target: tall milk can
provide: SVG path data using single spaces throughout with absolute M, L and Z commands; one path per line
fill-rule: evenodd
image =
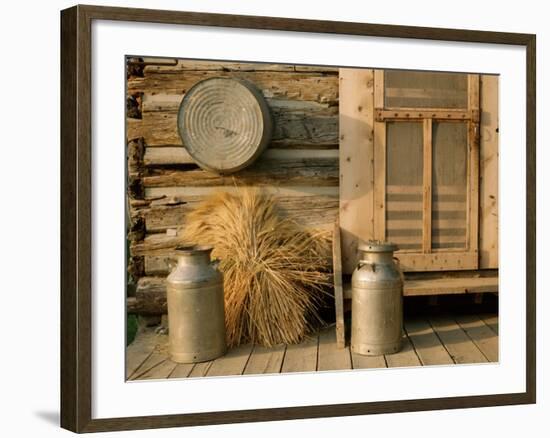
M 375 241 L 369 241 L 359 245 L 360 260 L 352 276 L 352 315 L 351 348 L 354 353 L 371 356 L 395 353 L 401 349 L 401 345 L 403 326 L 403 308 L 402 299 L 403 283 L 401 274 L 393 259 L 393 252 L 398 248 L 391 243 Z
M 181 246 L 176 248 L 177 264 L 167 278 L 167 297 L 169 336 L 169 353 L 172 360 L 181 363 L 191 363 L 211 360 L 224 354 L 226 350 L 225 332 L 223 283 L 223 275 L 217 268 L 216 262 L 211 260 L 212 247 L 192 246 Z

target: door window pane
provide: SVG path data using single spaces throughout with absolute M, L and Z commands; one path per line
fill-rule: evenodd
M 404 250 L 408 249 L 417 250 L 422 250 L 422 195 L 423 173 L 423 138 L 422 123 L 416 122 L 387 122 L 386 127 L 387 172 L 386 177 L 386 235 L 388 240 L 398 245 L 399 249 Z
M 459 122 L 433 122 L 432 145 L 432 248 L 455 249 L 466 249 L 467 209 L 467 196 L 468 130 L 467 124 Z
M 440 73 L 409 71 L 396 71 L 386 70 L 384 74 L 384 87 L 385 107 L 390 108 L 433 108 L 464 109 L 468 108 L 468 80 L 466 74 L 452 73 Z

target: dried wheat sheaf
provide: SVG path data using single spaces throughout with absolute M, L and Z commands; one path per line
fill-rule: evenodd
M 289 344 L 301 342 L 306 334 L 322 323 L 318 311 L 318 307 L 331 284 L 331 255 L 330 234 L 326 232 L 305 230 L 293 221 L 281 215 L 275 198 L 258 189 L 240 188 L 233 192 L 218 192 L 205 199 L 189 214 L 179 235 L 184 242 L 214 246 L 213 256 L 221 260 L 219 267 L 224 276 L 224 285 L 227 340 L 230 347 L 251 341 L 268 347 L 283 343 Z

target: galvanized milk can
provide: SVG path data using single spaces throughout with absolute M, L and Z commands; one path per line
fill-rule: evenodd
M 197 246 L 181 246 L 175 249 L 178 261 L 175 267 L 167 278 L 167 294 L 169 337 L 169 354 L 173 361 L 183 363 L 201 362 L 211 360 L 224 354 L 226 350 L 225 332 L 223 283 L 223 276 L 217 268 L 216 262 L 211 262 L 210 255 L 213 248 Z
M 393 260 L 393 252 L 398 248 L 390 243 L 375 241 L 369 241 L 358 246 L 361 254 L 359 263 L 352 276 L 352 317 L 351 348 L 353 352 L 363 355 L 378 355 L 395 353 L 400 350 L 401 345 L 403 321 L 402 298 L 403 281 L 399 270 Z

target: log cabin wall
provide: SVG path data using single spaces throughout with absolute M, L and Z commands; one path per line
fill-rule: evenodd
M 156 297 L 162 298 L 164 287 L 162 282 L 168 271 L 168 259 L 165 254 L 177 245 L 176 230 L 183 222 L 185 215 L 198 202 L 213 191 L 223 189 L 234 190 L 235 186 L 262 186 L 267 191 L 276 194 L 284 212 L 306 227 L 317 228 L 331 228 L 338 213 L 339 202 L 338 193 L 338 128 L 339 100 L 338 69 L 333 68 L 280 65 L 135 58 L 128 62 L 127 128 L 128 160 L 129 273 L 137 285 L 137 300 L 131 300 L 130 309 L 142 313 L 158 313 L 159 303 L 155 304 Z M 268 103 L 274 123 L 272 140 L 268 148 L 252 166 L 233 174 L 222 176 L 203 170 L 196 165 L 186 151 L 177 130 L 177 115 L 180 103 L 186 92 L 199 81 L 212 77 L 228 77 L 244 79 L 252 83 L 262 92 Z

